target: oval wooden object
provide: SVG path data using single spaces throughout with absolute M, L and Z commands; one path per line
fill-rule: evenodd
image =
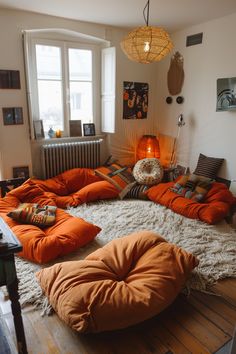
M 172 95 L 178 95 L 181 91 L 183 85 L 184 79 L 183 60 L 183 56 L 178 52 L 177 52 L 172 56 L 169 70 L 167 76 L 167 81 L 169 93 Z

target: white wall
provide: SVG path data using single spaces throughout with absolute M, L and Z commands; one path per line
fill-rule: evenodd
M 112 31 L 112 43 L 117 47 L 117 57 L 116 90 L 117 103 L 116 112 L 116 134 L 110 134 L 111 152 L 112 154 L 125 163 L 130 163 L 134 162 L 137 143 L 141 135 L 148 134 L 152 134 L 154 129 L 155 123 L 157 119 L 156 112 L 156 93 L 157 71 L 157 63 L 146 65 L 130 61 L 120 49 L 120 41 L 127 32 L 123 31 Z M 123 81 L 130 81 L 149 83 L 149 103 L 147 119 L 131 120 L 123 119 Z
M 174 101 L 170 106 L 166 104 L 165 99 L 169 95 L 167 87 L 167 72 L 169 68 L 170 60 L 170 55 L 159 63 L 147 65 L 134 63 L 128 60 L 120 49 L 120 40 L 126 32 L 116 28 L 70 20 L 19 11 L 5 10 L 0 10 L 0 43 L 1 47 L 0 64 L 0 69 L 9 69 L 20 70 L 21 78 L 21 90 L 0 90 L 0 151 L 2 170 L 2 178 L 12 178 L 12 166 L 31 166 L 30 144 L 28 130 L 28 121 L 21 31 L 25 29 L 60 28 L 79 32 L 109 40 L 117 49 L 117 62 L 116 89 L 117 97 L 116 120 L 116 133 L 109 136 L 112 154 L 127 163 L 132 162 L 138 137 L 145 134 L 159 131 L 164 134 L 175 136 L 177 132 L 177 118 L 180 113 L 184 114 L 186 124 L 181 130 L 181 135 L 179 141 L 179 162 L 193 169 L 195 167 L 198 155 L 201 152 L 210 156 L 223 157 L 227 160 L 220 173 L 223 178 L 236 179 L 236 165 L 234 160 L 236 121 L 236 112 L 216 112 L 216 79 L 222 77 L 236 77 L 236 49 L 234 35 L 236 19 L 236 14 L 195 26 L 172 35 L 175 46 L 174 51 L 178 50 L 184 57 L 185 79 L 182 94 L 185 100 L 181 106 Z M 148 118 L 143 120 L 122 120 L 123 106 L 122 96 L 123 90 L 123 81 L 148 82 L 150 87 Z M 3 126 L 2 107 L 16 107 L 17 105 L 23 107 L 24 117 L 24 125 Z M 186 36 L 203 31 L 203 44 L 186 48 Z
M 21 90 L 0 90 L 0 154 L 2 161 L 0 166 L 1 170 L 2 178 L 8 178 L 12 177 L 12 166 L 29 166 L 31 171 L 32 162 L 30 150 L 30 143 L 28 131 L 28 121 L 24 66 L 22 43 L 22 30 L 56 28 L 66 29 L 79 32 L 104 39 L 110 40 L 112 45 L 115 45 L 117 49 L 117 82 L 116 89 L 117 94 L 116 125 L 117 128 L 116 133 L 110 136 L 111 147 L 111 151 L 114 156 L 120 158 L 124 158 L 124 162 L 131 162 L 134 158 L 134 153 L 136 142 L 136 137 L 140 136 L 145 133 L 150 133 L 154 124 L 155 96 L 155 82 L 156 64 L 150 66 L 133 63 L 127 59 L 121 50 L 119 42 L 125 32 L 118 29 L 90 23 L 68 20 L 56 17 L 48 16 L 20 11 L 6 10 L 0 9 L 0 45 L 1 49 L 0 62 L 0 69 L 5 69 L 20 70 L 21 82 Z M 150 86 L 150 94 L 148 119 L 141 120 L 122 120 L 123 103 L 122 99 L 123 87 L 123 81 L 129 81 L 148 82 Z M 18 106 L 23 107 L 24 119 L 24 125 L 7 126 L 3 125 L 2 112 L 2 107 L 16 107 Z
M 236 151 L 236 111 L 220 112 L 216 112 L 216 82 L 217 78 L 236 77 L 236 46 L 235 33 L 236 13 L 229 16 L 186 29 L 180 32 L 174 33 L 172 37 L 175 47 L 173 52 L 178 51 L 184 56 L 184 63 L 185 79 L 181 95 L 184 95 L 184 102 L 181 106 L 175 102 L 176 96 L 175 96 L 172 104 L 168 105 L 165 101 L 166 97 L 169 96 L 167 85 L 167 74 L 170 63 L 170 56 L 160 62 L 158 69 L 157 105 L 158 113 L 158 127 L 160 132 L 174 136 L 176 136 L 177 130 L 177 118 L 180 113 L 183 113 L 186 124 L 181 130 L 178 148 L 178 158 L 180 163 L 194 169 L 200 152 L 209 156 L 222 157 L 226 160 L 219 174 L 222 177 L 229 179 L 236 179 L 235 149 Z M 186 47 L 186 36 L 198 33 L 203 32 L 203 44 Z

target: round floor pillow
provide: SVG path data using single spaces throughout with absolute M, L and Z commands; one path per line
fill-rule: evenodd
M 150 231 L 143 230 L 114 240 L 90 254 L 83 260 L 57 263 L 50 267 L 43 268 L 36 275 L 40 285 L 49 302 L 62 320 L 75 330 L 79 332 L 101 332 L 121 329 L 136 324 L 156 315 L 172 303 L 183 287 L 192 270 L 198 263 L 198 258 L 173 244 L 169 243 L 160 236 Z
M 153 185 L 158 183 L 162 180 L 163 176 L 163 169 L 161 165 L 159 160 L 156 158 L 144 158 L 146 159 L 139 160 L 135 165 L 133 171 L 133 175 L 136 181 L 141 184 L 149 185 Z

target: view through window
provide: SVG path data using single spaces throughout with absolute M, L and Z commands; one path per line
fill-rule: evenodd
M 36 61 L 39 117 L 43 120 L 44 131 L 47 132 L 51 128 L 54 130 L 65 130 L 65 119 L 80 120 L 82 124 L 93 122 L 93 92 L 92 69 L 92 50 L 73 48 L 64 48 L 59 46 L 36 44 Z

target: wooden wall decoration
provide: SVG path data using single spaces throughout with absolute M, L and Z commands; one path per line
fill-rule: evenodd
M 173 56 L 172 56 L 169 70 L 167 76 L 167 81 L 169 93 L 172 95 L 177 95 L 181 92 L 184 80 L 184 73 L 183 64 L 184 60 L 182 55 L 177 51 Z

